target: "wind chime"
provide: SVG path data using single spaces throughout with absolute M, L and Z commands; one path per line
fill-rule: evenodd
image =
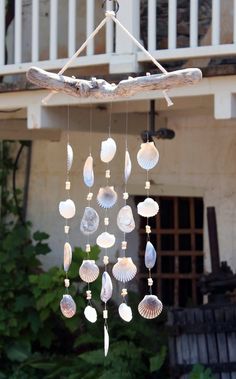
M 115 236 L 109 232 L 109 213 L 117 201 L 118 196 L 111 182 L 111 175 L 110 164 L 116 153 L 116 142 L 111 136 L 112 100 L 117 99 L 121 100 L 142 92 L 157 90 L 162 90 L 168 106 L 173 104 L 166 91 L 171 88 L 198 83 L 202 77 L 201 71 L 195 68 L 176 71 L 168 73 L 117 19 L 116 14 L 119 8 L 118 2 L 114 1 L 116 8 L 115 12 L 107 11 L 103 20 L 80 48 L 60 71 L 58 74 L 50 73 L 35 67 L 30 68 L 27 73 L 27 78 L 33 83 L 40 87 L 49 88 L 52 92 L 42 101 L 45 105 L 56 92 L 60 92 L 86 99 L 98 99 L 110 101 L 110 116 L 107 139 L 102 142 L 100 154 L 101 161 L 106 164 L 104 186 L 99 189 L 97 196 L 97 202 L 104 212 L 103 217 L 104 231 L 97 237 L 96 242 L 104 253 L 103 257 L 104 269 L 102 276 L 102 287 L 100 297 L 104 305 L 103 313 L 104 323 L 104 354 L 107 355 L 109 347 L 108 316 L 107 302 L 112 298 L 113 287 L 111 278 L 108 272 L 109 256 L 109 249 L 113 247 L 116 240 Z M 129 77 L 116 85 L 109 83 L 102 79 L 93 78 L 89 81 L 67 77 L 62 75 L 72 62 L 85 48 L 89 42 L 109 20 L 113 20 L 116 25 L 124 31 L 127 35 L 149 58 L 160 70 L 162 74 L 157 74 L 134 78 Z M 156 251 L 150 240 L 151 229 L 148 218 L 156 216 L 159 210 L 158 203 L 150 197 L 150 187 L 149 173 L 159 162 L 159 153 L 153 142 L 147 138 L 147 142 L 142 143 L 137 155 L 137 160 L 140 167 L 146 171 L 146 179 L 145 183 L 146 199 L 138 204 L 137 211 L 140 216 L 146 218 L 146 236 L 145 265 L 148 271 L 148 282 L 149 292 L 138 305 L 138 310 L 141 316 L 148 319 L 153 319 L 161 313 L 163 307 L 161 301 L 152 292 L 153 280 L 150 272 L 155 265 L 157 256 Z M 79 274 L 81 278 L 87 285 L 86 297 L 87 303 L 84 313 L 87 320 L 93 323 L 97 321 L 97 311 L 91 304 L 92 294 L 89 285 L 99 277 L 99 268 L 94 260 L 90 260 L 91 242 L 89 237 L 97 231 L 99 224 L 99 215 L 91 205 L 93 198 L 92 188 L 94 184 L 93 158 L 91 148 L 91 108 L 90 110 L 90 139 L 89 154 L 84 164 L 83 173 L 84 184 L 88 187 L 87 202 L 79 229 L 87 237 L 85 249 L 87 255 L 79 269 Z M 124 285 L 133 279 L 137 273 L 137 269 L 130 256 L 126 256 L 128 249 L 126 235 L 135 229 L 135 223 L 131 207 L 127 203 L 129 195 L 127 191 L 127 183 L 131 173 L 132 165 L 127 142 L 127 136 L 128 112 L 126 112 L 126 124 L 124 168 L 124 182 L 123 205 L 117 216 L 117 226 L 123 234 L 123 240 L 121 244 L 121 255 L 112 268 L 113 277 Z M 73 151 L 69 141 L 69 132 L 67 138 L 67 172 L 65 188 L 67 192 L 67 199 L 59 203 L 59 213 L 66 219 L 65 230 L 66 241 L 64 247 L 64 269 L 66 274 L 65 283 L 66 291 L 60 303 L 61 310 L 64 316 L 69 318 L 74 316 L 76 312 L 76 305 L 69 292 L 68 270 L 72 259 L 72 250 L 69 240 L 69 220 L 76 215 L 75 204 L 70 198 L 70 172 L 73 160 Z M 127 288 L 122 288 L 121 293 L 122 301 L 118 309 L 120 317 L 126 322 L 130 322 L 132 318 L 132 310 L 127 304 Z

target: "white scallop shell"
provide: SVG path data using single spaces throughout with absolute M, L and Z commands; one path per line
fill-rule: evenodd
M 89 283 L 93 282 L 98 278 L 99 274 L 99 269 L 94 260 L 83 260 L 81 267 L 80 265 L 79 273 L 80 277 L 84 282 Z
M 114 157 L 116 153 L 116 142 L 111 138 L 106 139 L 108 140 L 102 141 L 101 145 L 101 149 L 100 156 L 101 160 L 105 163 L 109 163 Z
M 59 211 L 60 215 L 66 219 L 74 218 L 76 210 L 74 202 L 70 199 L 65 200 L 67 201 L 61 201 L 59 204 Z
M 130 176 L 132 169 L 132 165 L 129 152 L 127 151 L 129 150 L 126 150 L 125 155 L 125 161 L 124 176 L 125 182 L 126 184 Z
M 65 294 L 61 300 L 60 303 L 60 308 L 62 313 L 66 318 L 70 318 L 74 316 L 76 312 L 76 304 L 71 296 L 72 295 Z
M 153 295 L 145 295 L 143 299 L 139 304 L 138 306 L 138 310 L 141 316 L 147 319 L 151 319 L 155 318 L 160 315 L 161 311 L 162 313 L 163 306 L 161 301 L 159 300 L 157 296 Z
M 124 233 L 128 233 L 132 232 L 135 228 L 135 223 L 131 207 L 129 205 L 125 205 L 127 206 L 122 207 L 118 213 L 117 218 L 117 224 L 120 230 L 124 232 Z
M 99 247 L 104 248 L 108 248 L 112 247 L 115 243 L 115 239 L 116 240 L 114 235 L 107 232 L 103 232 L 97 237 L 96 242 Z
M 73 150 L 70 144 L 67 144 L 67 171 L 68 173 L 71 169 L 73 162 Z
M 89 321 L 89 322 L 94 323 L 97 321 L 97 312 L 95 308 L 89 305 L 87 305 L 84 311 L 85 318 Z
M 97 197 L 97 201 L 100 207 L 107 209 L 113 207 L 117 201 L 117 194 L 113 186 L 108 186 L 100 188 Z
M 132 310 L 130 306 L 129 306 L 125 303 L 121 303 L 118 309 L 119 314 L 122 319 L 127 322 L 130 322 L 132 319 Z
M 109 349 L 109 337 L 108 330 L 106 325 L 104 325 L 104 353 L 105 357 L 107 356 Z
M 99 224 L 99 216 L 95 209 L 90 207 L 86 207 L 81 221 L 80 227 L 80 231 L 85 235 L 89 235 L 95 233 L 98 228 Z
M 131 257 L 125 257 L 121 258 L 118 258 L 118 262 L 113 266 L 112 272 L 114 276 L 117 280 L 122 282 L 124 283 L 129 281 L 133 279 L 135 276 L 137 272 L 137 268 L 133 262 Z
M 158 203 L 151 198 L 149 197 L 147 197 L 144 201 L 139 203 L 137 206 L 137 213 L 143 217 L 151 217 L 155 216 L 158 212 L 159 211 L 159 207 Z
M 145 264 L 146 268 L 151 269 L 155 266 L 156 260 L 156 251 L 153 245 L 149 240 L 146 245 L 145 254 Z
M 84 182 L 87 187 L 92 187 L 94 184 L 94 177 L 93 164 L 93 160 L 92 156 L 89 156 L 86 160 L 84 165 L 83 172 L 83 176 Z
M 140 144 L 142 145 L 137 155 L 137 160 L 139 165 L 144 169 L 149 170 L 155 167 L 159 160 L 159 153 L 154 144 L 154 142 L 148 142 Z
M 69 269 L 72 261 L 72 250 L 71 246 L 67 241 L 64 246 L 64 271 L 67 272 L 68 272 Z
M 102 286 L 100 296 L 101 300 L 106 303 L 112 296 L 113 288 L 113 287 L 110 275 L 105 271 L 104 270 L 102 277 Z

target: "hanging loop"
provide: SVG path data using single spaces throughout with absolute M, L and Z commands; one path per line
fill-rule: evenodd
M 118 12 L 119 10 L 119 6 L 120 8 L 119 2 L 116 0 L 114 0 L 114 9 L 113 10 L 116 16 Z M 104 0 L 102 6 L 102 8 L 104 8 L 107 2 L 107 0 Z M 109 0 L 109 1 L 113 1 L 113 0 Z

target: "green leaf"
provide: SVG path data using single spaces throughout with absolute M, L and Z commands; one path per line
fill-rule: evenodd
M 48 234 L 44 232 L 36 231 L 33 235 L 34 240 L 36 241 L 40 241 L 40 242 L 44 240 L 48 240 L 49 236 Z
M 24 361 L 30 356 L 31 352 L 31 345 L 29 341 L 19 341 L 9 346 L 6 350 L 7 357 L 12 361 L 22 362 Z
M 160 352 L 156 355 L 155 356 L 150 358 L 150 372 L 152 373 L 158 371 L 163 365 L 166 357 L 167 351 L 167 350 L 166 346 L 162 346 Z

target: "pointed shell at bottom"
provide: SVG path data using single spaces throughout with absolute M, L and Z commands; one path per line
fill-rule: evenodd
M 67 318 L 71 318 L 75 315 L 76 311 L 76 304 L 70 294 L 65 294 L 61 300 L 60 303 L 60 308 L 63 315 Z
M 118 309 L 119 314 L 121 318 L 122 319 L 127 322 L 130 322 L 132 319 L 132 310 L 130 306 L 129 306 L 125 303 L 121 303 Z
M 158 298 L 157 296 L 153 295 L 145 295 L 143 299 L 139 304 L 138 306 L 138 310 L 141 316 L 147 319 L 151 319 L 155 318 L 161 314 L 163 307 L 162 303 Z
M 104 325 L 104 353 L 105 357 L 107 356 L 109 348 L 109 337 L 108 330 L 106 325 Z

